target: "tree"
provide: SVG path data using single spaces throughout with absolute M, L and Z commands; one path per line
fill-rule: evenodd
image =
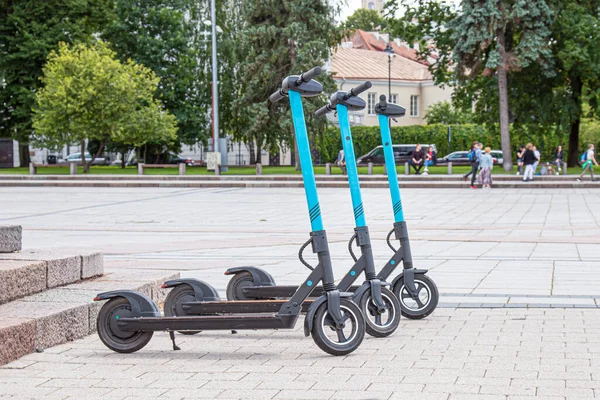
M 276 104 L 268 103 L 268 96 L 280 87 L 282 81 L 287 75 L 308 70 L 316 66 L 322 66 L 328 58 L 330 49 L 338 43 L 341 38 L 341 33 L 334 24 L 335 11 L 326 0 L 249 0 L 244 3 L 243 12 L 244 27 L 240 35 L 239 78 L 241 94 L 235 103 L 245 124 L 247 141 L 252 147 L 256 144 L 257 152 L 264 148 L 275 152 L 286 145 L 295 148 L 289 108 L 283 101 Z M 326 123 L 324 119 L 314 119 L 311 113 L 324 103 L 325 95 L 315 104 L 310 100 L 305 102 L 307 121 L 310 133 L 319 135 L 324 130 Z M 325 85 L 325 93 L 335 91 L 335 85 L 330 76 L 323 74 L 317 79 Z M 296 167 L 299 168 L 298 157 L 295 156 Z
M 453 124 L 467 124 L 473 122 L 473 116 L 471 111 L 463 111 L 457 108 L 453 107 L 451 103 L 447 101 L 442 101 L 440 102 L 434 103 L 425 111 L 425 118 L 428 124 L 444 124 L 448 125 Z
M 456 84 L 463 101 L 480 100 L 482 93 L 487 94 L 486 100 L 497 96 L 500 131 L 504 163 L 504 168 L 509 171 L 512 167 L 512 154 L 510 142 L 509 124 L 510 120 L 508 75 L 530 68 L 538 73 L 549 77 L 553 75 L 551 51 L 549 47 L 553 12 L 545 0 L 522 1 L 516 0 L 463 0 L 459 10 L 455 10 L 452 5 L 444 2 L 427 2 L 420 0 L 417 7 L 413 7 L 401 21 L 392 26 L 397 30 L 408 27 L 408 32 L 421 37 L 416 40 L 432 39 L 438 52 L 438 62 L 431 66 L 437 82 Z M 494 109 L 488 100 L 477 105 L 481 111 L 488 113 Z M 431 46 L 424 45 L 422 49 L 422 56 L 432 51 Z M 388 10 L 393 11 L 398 9 L 398 2 L 394 0 Z M 409 18 L 418 16 L 418 23 L 415 27 Z
M 461 13 L 448 26 L 453 32 L 451 36 L 456 42 L 452 58 L 456 64 L 456 75 L 459 82 L 475 78 L 482 74 L 489 75 L 496 74 L 498 90 L 501 143 L 505 171 L 512 170 L 512 150 L 510 144 L 508 90 L 508 74 L 526 67 L 535 62 L 549 63 L 551 55 L 548 43 L 552 18 L 552 11 L 545 0 L 531 0 L 526 2 L 517 0 L 463 0 Z
M 352 31 L 356 30 L 373 31 L 381 31 L 386 29 L 386 21 L 379 13 L 377 10 L 372 10 L 361 8 L 359 8 L 351 15 L 346 20 L 343 25 L 345 29 Z
M 92 46 L 81 44 L 70 47 L 64 43 L 59 45 L 59 52 L 52 52 L 43 70 L 42 82 L 44 86 L 37 92 L 33 120 L 34 133 L 32 139 L 36 142 L 52 148 L 79 141 L 82 149 L 82 162 L 87 173 L 94 159 L 102 153 L 107 143 L 117 143 L 123 145 L 139 146 L 149 141 L 160 141 L 164 143 L 175 140 L 176 130 L 175 118 L 163 109 L 160 103 L 153 97 L 160 81 L 150 69 L 130 61 L 122 63 L 115 59 L 115 54 L 102 41 Z M 88 163 L 85 159 L 86 144 L 94 142 L 96 150 Z
M 35 101 L 35 95 L 41 84 L 42 68 L 50 52 L 58 47 L 59 42 L 71 43 L 91 41 L 92 37 L 111 17 L 111 0 L 0 0 L 0 136 L 12 137 L 20 142 L 20 165 L 29 165 L 29 151 L 28 146 L 29 136 L 32 131 L 32 111 Z
M 210 101 L 209 71 L 204 67 L 208 59 L 206 45 L 207 38 L 201 35 L 208 29 L 203 24 L 203 9 L 199 9 L 192 0 L 116 0 L 115 17 L 105 28 L 102 37 L 107 40 L 121 61 L 131 59 L 151 69 L 161 80 L 155 95 L 177 119 L 178 129 L 178 142 L 193 145 L 199 141 L 206 141 L 209 125 L 207 107 Z

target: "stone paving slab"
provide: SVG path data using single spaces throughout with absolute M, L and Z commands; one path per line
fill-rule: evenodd
M 0 304 L 28 295 L 42 291 L 47 288 L 47 263 L 44 261 L 29 261 L 5 260 L 0 262 Z
M 8 253 L 15 252 L 21 250 L 22 244 L 22 230 L 21 226 L 0 226 L 0 253 Z
M 429 319 L 418 321 L 402 320 L 398 332 L 389 337 L 380 339 L 367 337 L 358 351 L 344 357 L 332 357 L 321 352 L 310 338 L 303 338 L 302 319 L 293 331 L 244 331 L 234 335 L 227 332 L 205 332 L 192 336 L 176 335 L 182 351 L 172 352 L 167 333 L 157 333 L 147 347 L 134 354 L 118 354 L 110 351 L 93 335 L 57 346 L 40 353 L 29 354 L 0 368 L 0 396 L 20 398 L 151 399 L 189 399 L 212 398 L 239 399 L 259 398 L 272 399 L 497 399 L 577 399 L 598 398 L 600 387 L 598 355 L 600 351 L 600 325 L 596 310 L 538 309 L 438 309 Z
M 0 254 L 0 265 L 4 264 L 4 260 L 45 261 L 46 269 L 47 288 L 52 288 L 103 274 L 103 255 L 100 253 L 78 249 L 54 249 L 45 249 L 25 250 L 17 253 L 5 254 Z

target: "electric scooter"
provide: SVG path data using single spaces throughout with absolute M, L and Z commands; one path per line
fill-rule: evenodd
M 399 325 L 401 313 L 399 301 L 393 293 L 384 286 L 390 285 L 377 277 L 374 263 L 369 234 L 363 209 L 357 170 L 355 161 L 348 117 L 348 109 L 361 110 L 367 105 L 358 95 L 372 86 L 369 81 L 349 92 L 337 92 L 331 97 L 331 101 L 339 106 L 342 137 L 348 137 L 344 142 L 344 149 L 348 155 L 348 178 L 350 183 L 356 226 L 351 242 L 356 240 L 361 250 L 361 256 L 358 260 L 350 248 L 355 263 L 338 285 L 338 290 L 345 291 L 365 272 L 365 280 L 362 285 L 355 287 L 353 300 L 360 308 L 366 320 L 366 333 L 376 337 L 386 337 L 393 333 Z M 190 279 L 176 287 L 168 294 L 165 303 L 165 313 L 172 315 L 196 315 L 206 312 L 206 305 L 195 298 L 194 280 Z M 244 288 L 251 282 L 255 282 L 252 275 L 263 276 L 271 276 L 261 269 L 250 267 L 229 268 L 226 274 L 236 271 L 244 271 L 231 280 L 227 289 L 228 299 L 243 302 L 251 299 L 241 298 Z M 287 298 L 297 290 L 297 286 L 285 286 Z M 300 250 L 300 261 L 309 268 L 313 268 L 302 257 Z M 278 290 L 275 286 L 262 287 L 265 291 Z M 314 115 L 320 116 L 326 113 L 327 109 L 323 108 Z M 318 297 L 324 288 L 319 287 L 314 293 Z M 246 311 L 251 312 L 253 307 L 247 307 Z M 231 296 L 231 292 L 239 296 Z
M 162 316 L 157 304 L 144 294 L 129 290 L 120 290 L 101 293 L 96 296 L 95 301 L 108 300 L 102 307 L 97 318 L 97 331 L 102 342 L 111 350 L 123 353 L 131 353 L 141 349 L 151 340 L 154 331 L 169 331 L 174 350 L 179 350 L 175 342 L 174 331 L 194 332 L 208 330 L 293 329 L 305 302 L 315 289 L 317 283 L 322 282 L 323 294 L 312 302 L 308 308 L 304 324 L 304 336 L 311 335 L 316 344 L 327 353 L 334 355 L 346 355 L 357 349 L 363 340 L 366 327 L 364 317 L 358 306 L 351 301 L 352 293 L 342 292 L 336 289 L 327 238 L 321 215 L 302 104 L 302 97 L 312 97 L 322 93 L 322 84 L 311 79 L 321 73 L 321 69 L 317 67 L 299 76 L 291 75 L 284 80 L 281 88 L 270 96 L 270 102 L 276 102 L 288 96 L 290 100 L 293 122 L 299 154 L 311 226 L 310 239 L 302 246 L 300 254 L 310 244 L 319 261 L 306 279 L 288 300 L 257 300 L 240 302 L 218 301 L 218 292 L 207 283 L 196 280 L 194 286 L 195 296 L 205 299 L 202 315 L 170 316 Z M 164 283 L 163 287 L 177 286 L 182 279 Z
M 403 212 L 389 125 L 389 119 L 405 116 L 405 109 L 398 105 L 385 102 L 385 96 L 381 96 L 375 110 L 378 116 L 394 216 L 394 227 L 387 235 L 386 242 L 394 254 L 376 277 L 385 282 L 402 262 L 404 269 L 391 283 L 392 290 L 400 302 L 402 315 L 410 319 L 422 319 L 431 314 L 437 306 L 439 299 L 439 292 L 434 282 L 426 274 L 428 270 L 414 268 L 407 228 Z M 230 281 L 227 288 L 227 299 L 232 300 L 242 300 L 280 298 L 289 297 L 296 290 L 296 286 L 277 286 L 271 275 L 261 268 L 245 266 L 228 269 L 225 274 L 234 276 Z M 356 291 L 360 286 L 350 286 L 355 280 L 356 272 L 353 267 L 344 277 L 338 286 L 342 290 Z M 352 245 L 356 237 L 352 236 L 347 247 L 355 262 L 357 261 L 352 250 Z M 392 234 L 399 242 L 400 246 L 397 250 L 390 241 Z M 345 149 L 347 164 L 351 159 Z M 337 109 L 330 104 L 328 111 Z M 320 293 L 321 288 L 317 288 L 314 293 Z M 363 310 L 368 321 L 368 314 Z M 350 93 L 357 93 L 355 89 Z M 343 144 L 347 142 L 342 138 Z M 324 112 L 319 110 L 319 115 Z

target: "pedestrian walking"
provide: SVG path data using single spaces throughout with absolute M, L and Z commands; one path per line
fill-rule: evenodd
M 420 171 L 422 167 L 423 169 L 425 156 L 420 144 L 417 144 L 415 149 L 412 153 L 411 160 L 411 164 L 413 168 L 415 171 L 416 175 L 421 175 Z
M 467 179 L 470 174 L 471 176 L 471 188 L 476 190 L 475 182 L 477 171 L 479 167 L 479 163 L 481 156 L 481 149 L 482 145 L 478 142 L 474 142 L 468 154 L 469 159 L 471 164 L 471 171 L 464 175 L 463 174 L 463 179 Z
M 346 164 L 344 151 L 345 150 L 341 149 L 338 154 L 337 161 L 336 159 L 336 164 L 338 165 L 341 170 L 343 175 L 347 174 L 346 173 Z
M 598 163 L 595 158 L 595 144 L 589 144 L 588 149 L 582 158 L 584 161 L 582 165 L 583 171 L 577 179 L 578 182 L 582 182 L 582 180 L 586 172 L 589 170 L 591 175 L 591 181 L 597 181 L 594 177 L 594 164 L 598 167 Z
M 555 151 L 554 156 L 554 162 L 556 166 L 556 175 L 560 175 L 558 174 L 562 171 L 562 167 L 564 160 L 564 153 L 561 145 L 559 145 Z
M 480 165 L 479 181 L 483 189 L 490 189 L 492 184 L 492 177 L 491 172 L 493 168 L 493 159 L 491 155 L 491 148 L 487 146 L 481 156 L 480 163 L 479 167 Z
M 533 146 L 531 143 L 527 143 L 525 151 L 523 157 L 523 162 L 525 167 L 525 171 L 523 177 L 523 181 L 533 181 L 534 169 L 533 167 L 535 163 L 536 159 L 535 154 L 533 150 Z
M 536 146 L 533 146 L 532 149 L 536 158 L 536 160 L 534 163 L 533 167 L 534 171 L 534 175 L 538 174 L 537 173 L 537 168 L 541 159 L 541 157 L 540 153 L 537 149 Z
M 517 152 L 517 163 L 518 165 L 517 176 L 523 173 L 524 166 L 523 161 L 524 154 L 526 149 L 524 145 L 521 145 L 518 151 Z

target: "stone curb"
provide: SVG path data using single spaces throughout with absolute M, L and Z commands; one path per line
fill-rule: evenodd
M 18 253 L 0 254 L 0 304 L 45 290 L 97 276 L 101 276 L 104 271 L 103 254 L 94 252 L 80 254 L 82 250 L 27 250 Z
M 79 181 L 56 180 L 52 181 L 0 181 L 0 187 L 82 187 L 151 188 L 159 187 L 164 188 L 304 188 L 303 183 L 299 181 L 170 181 Z M 581 183 L 573 179 L 568 181 L 546 181 L 538 180 L 533 182 L 511 181 L 494 181 L 493 190 L 504 189 L 538 189 L 542 188 L 551 189 L 561 188 L 566 189 L 581 189 L 600 188 L 600 182 L 585 181 Z M 438 181 L 420 180 L 418 181 L 400 181 L 401 188 L 421 188 L 442 189 L 446 188 L 459 189 L 466 189 L 470 187 L 469 183 L 462 181 Z M 348 188 L 348 182 L 334 182 L 317 181 L 317 188 Z M 361 181 L 361 188 L 388 188 L 387 181 Z
M 89 335 L 96 331 L 96 317 L 103 303 L 91 300 L 100 292 L 115 289 L 115 286 L 121 289 L 130 289 L 139 291 L 149 296 L 155 301 L 162 302 L 167 292 L 159 287 L 167 280 L 178 278 L 180 273 L 168 274 L 162 273 L 153 279 L 142 281 L 130 280 L 126 274 L 120 277 L 116 274 L 76 284 L 50 290 L 20 299 L 0 306 L 0 366 L 17 359 L 24 355 Z
M 0 253 L 10 253 L 20 251 L 22 246 L 22 230 L 21 226 L 0 226 Z

